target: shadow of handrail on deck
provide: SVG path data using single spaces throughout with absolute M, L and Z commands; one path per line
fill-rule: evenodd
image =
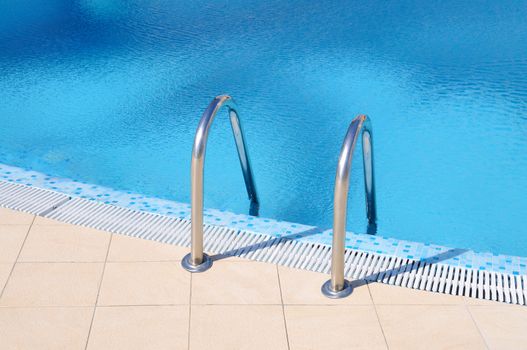
M 354 288 L 359 287 L 365 285 L 369 283 L 380 283 L 376 280 L 378 275 L 382 274 L 386 274 L 390 276 L 395 276 L 418 269 L 420 263 L 424 263 L 430 265 L 438 263 L 442 261 L 448 260 L 469 251 L 468 249 L 453 248 L 439 254 L 435 255 L 408 263 L 403 265 L 398 266 L 388 270 L 378 272 L 364 277 L 358 280 L 354 280 L 350 282 Z M 411 267 L 408 270 L 407 267 Z
M 251 245 L 243 247 L 236 248 L 228 251 L 216 254 L 210 257 L 214 261 L 216 261 L 230 257 L 237 256 L 236 253 L 242 251 L 246 254 L 250 252 L 256 251 L 264 248 L 274 246 L 282 242 L 287 241 L 292 241 L 296 239 L 302 238 L 321 233 L 324 231 L 321 228 L 315 227 L 314 228 L 304 231 L 296 233 L 292 233 L 281 237 L 277 237 L 267 240 Z
M 423 263 L 431 265 L 456 257 L 470 250 L 466 249 L 453 248 L 441 253 L 428 257 L 413 261 L 409 263 L 395 267 L 391 269 L 374 273 L 357 280 L 350 281 L 353 288 L 360 287 L 369 283 L 378 283 L 376 280 L 380 274 L 386 274 L 390 276 L 396 276 L 400 274 L 418 269 L 421 264 Z M 304 231 L 270 239 L 251 245 L 237 248 L 211 256 L 212 261 L 216 261 L 230 257 L 239 256 L 235 253 L 242 251 L 246 254 L 247 253 L 274 246 L 285 241 L 291 241 L 296 239 L 310 236 L 324 232 L 321 228 L 315 227 L 314 228 Z

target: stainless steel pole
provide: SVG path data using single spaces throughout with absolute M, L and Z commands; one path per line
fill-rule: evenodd
M 337 167 L 334 192 L 333 235 L 332 250 L 331 279 L 322 286 L 322 291 L 325 296 L 332 298 L 341 298 L 351 294 L 352 288 L 349 282 L 344 277 L 344 261 L 348 194 L 353 154 L 358 137 L 362 133 L 363 158 L 364 168 L 364 176 L 366 195 L 366 207 L 368 220 L 369 224 L 375 224 L 376 220 L 375 188 L 374 183 L 373 152 L 373 143 L 370 119 L 364 115 L 358 115 L 351 123 L 346 134 L 341 150 Z
M 209 105 L 203 114 L 201 118 L 196 131 L 192 153 L 191 166 L 191 252 L 184 257 L 182 261 L 182 266 L 187 270 L 191 272 L 201 272 L 210 268 L 212 264 L 210 257 L 204 253 L 203 242 L 203 182 L 205 153 L 209 130 L 216 115 L 220 109 L 224 106 L 228 107 L 231 125 L 235 140 L 239 158 L 248 195 L 251 202 L 251 215 L 257 215 L 258 211 L 258 200 L 252 172 L 239 117 L 236 111 L 236 107 L 231 97 L 227 95 L 222 95 L 216 97 Z

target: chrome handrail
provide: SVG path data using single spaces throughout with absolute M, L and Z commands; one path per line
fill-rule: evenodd
M 211 267 L 212 261 L 203 251 L 203 185 L 204 161 L 209 129 L 218 111 L 224 106 L 228 107 L 229 116 L 247 191 L 250 202 L 250 215 L 258 215 L 259 204 L 256 189 L 247 151 L 239 118 L 234 101 L 229 95 L 221 95 L 214 98 L 202 115 L 196 131 L 192 153 L 191 168 L 191 252 L 184 257 L 182 261 L 182 266 L 187 270 L 191 272 L 201 272 L 206 270 Z
M 322 287 L 322 293 L 330 298 L 342 298 L 352 293 L 352 285 L 344 278 L 344 261 L 348 194 L 353 154 L 358 137 L 362 133 L 362 144 L 366 201 L 366 211 L 369 227 L 375 227 L 376 223 L 376 214 L 375 191 L 373 159 L 373 145 L 371 125 L 370 119 L 364 115 L 358 115 L 351 123 L 344 139 L 340 154 L 336 173 L 334 193 L 333 234 L 332 250 L 331 273 L 331 279 L 324 283 Z

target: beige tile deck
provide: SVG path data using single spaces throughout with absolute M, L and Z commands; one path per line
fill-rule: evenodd
M 236 262 L 230 261 L 219 261 L 214 263 L 214 268 L 206 273 L 192 275 L 192 304 L 270 304 L 281 305 L 281 301 L 280 290 L 276 266 L 269 264 L 257 264 L 245 262 Z
M 334 305 L 330 306 L 318 305 L 307 305 L 303 306 L 284 306 L 290 345 L 291 349 L 383 349 L 387 348 L 374 306 L 351 305 Z
M 152 261 L 180 261 L 188 252 L 188 248 L 181 247 L 173 245 L 159 243 L 159 242 L 147 240 L 121 235 L 114 235 L 112 240 L 108 257 L 108 262 Z
M 4 287 L 7 281 L 13 267 L 13 264 L 7 263 L 0 263 L 0 291 L 3 290 Z
M 186 349 L 188 342 L 189 314 L 189 306 L 127 306 L 123 307 L 101 307 L 97 308 L 87 349 L 107 350 L 122 349 L 132 350 L 149 349 L 161 350 L 168 349 Z
M 4 208 L 0 208 L 0 225 L 30 225 L 35 217 L 34 215 L 18 211 L 16 211 Z
M 190 348 L 194 350 L 224 349 L 265 350 L 271 349 L 280 350 L 288 348 L 282 307 L 278 305 L 197 305 L 191 307 Z
M 87 306 L 94 305 L 99 287 L 103 267 L 103 263 L 17 263 L 8 281 L 3 294 L 0 299 L 0 306 Z
M 125 263 L 107 263 L 103 280 L 100 292 L 99 301 L 99 305 L 157 305 L 188 304 L 190 296 L 190 273 L 182 269 L 177 262 L 129 262 Z
M 324 282 L 328 280 L 329 276 L 325 274 L 295 269 L 279 266 L 278 268 L 284 304 L 299 305 L 336 305 L 343 304 L 366 305 L 372 305 L 372 300 L 366 284 L 353 282 L 354 288 L 352 294 L 349 298 L 337 299 L 331 299 L 327 298 L 320 293 L 320 288 Z
M 28 235 L 20 254 L 18 261 L 25 262 L 103 262 L 105 261 L 111 234 L 105 232 L 79 226 L 51 225 L 33 225 L 31 231 Z M 75 246 L 75 250 L 70 248 Z
M 393 349 L 485 349 L 485 344 L 465 305 L 378 305 L 377 310 L 379 319 L 385 335 L 388 346 Z
M 484 338 L 491 348 L 498 349 L 514 349 L 527 348 L 526 334 L 527 330 L 527 308 L 521 308 L 515 307 L 505 308 L 500 305 L 495 305 L 491 306 L 470 306 L 469 310 L 482 333 Z
M 2 225 L 0 220 L 0 263 L 14 263 L 18 256 L 25 239 L 31 225 Z
M 431 293 L 380 284 L 365 284 L 355 280 L 354 294 L 343 300 L 330 300 L 320 294 L 320 286 L 330 276 L 230 257 L 215 261 L 212 270 L 192 275 L 181 269 L 180 260 L 188 249 L 64 224 L 0 208 L 0 349 L 311 349 L 527 349 L 527 307 L 518 306 Z
M 91 320 L 93 312 L 92 308 L 84 307 L 68 308 L 0 308 L 0 349 L 5 350 L 36 349 L 43 350 L 47 349 L 52 350 L 80 350 L 85 349 L 87 339 Z

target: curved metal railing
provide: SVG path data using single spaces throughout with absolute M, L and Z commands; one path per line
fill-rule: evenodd
M 362 134 L 362 144 L 366 201 L 366 211 L 369 227 L 368 231 L 374 230 L 376 225 L 376 214 L 375 191 L 373 159 L 373 145 L 371 123 L 368 117 L 364 115 L 358 115 L 351 123 L 344 139 L 340 154 L 336 173 L 334 195 L 333 232 L 331 274 L 331 279 L 326 282 L 322 287 L 323 294 L 331 298 L 341 298 L 347 296 L 352 292 L 352 288 L 350 284 L 344 277 L 344 259 L 348 194 L 353 154 L 358 137 Z
M 236 110 L 236 106 L 232 98 L 227 95 L 219 95 L 209 105 L 203 114 L 201 118 L 196 131 L 192 153 L 191 168 L 191 252 L 182 259 L 182 264 L 185 269 L 192 272 L 201 272 L 207 270 L 212 265 L 212 261 L 203 251 L 203 179 L 205 154 L 209 130 L 216 115 L 223 106 L 227 107 L 240 162 L 247 191 L 250 202 L 250 215 L 258 215 L 259 204 L 249 159 L 238 114 Z

